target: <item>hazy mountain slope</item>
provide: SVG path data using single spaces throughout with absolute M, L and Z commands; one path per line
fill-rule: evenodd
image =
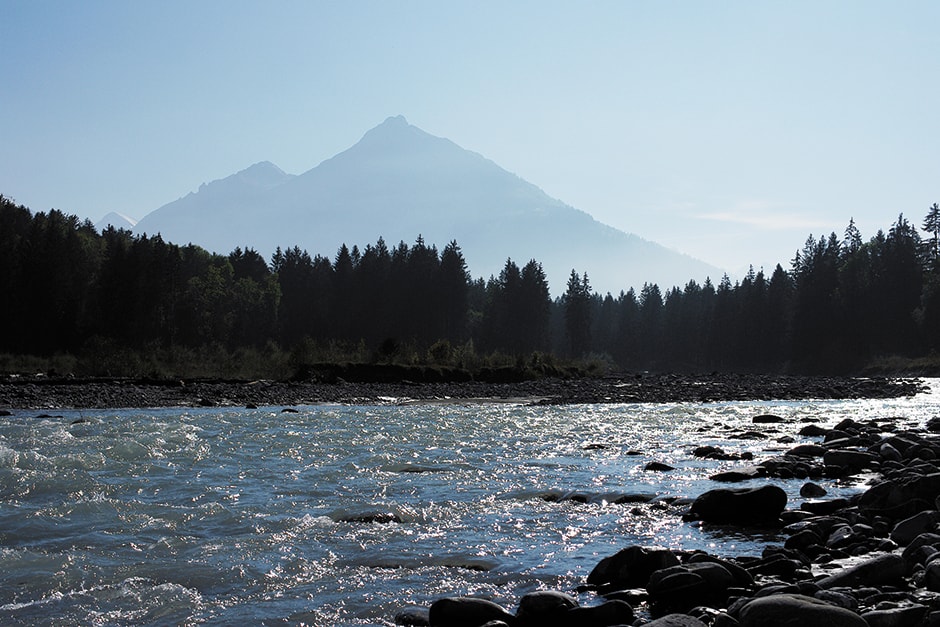
M 95 224 L 95 228 L 99 233 L 108 228 L 108 226 L 112 226 L 116 229 L 123 229 L 129 231 L 133 230 L 136 223 L 134 220 L 122 214 L 115 212 L 110 212 Z
M 237 246 L 249 245 L 262 251 L 261 244 L 255 244 L 253 229 L 265 223 L 265 216 L 269 214 L 267 196 L 279 186 L 296 177 L 285 173 L 272 163 L 264 161 L 223 179 L 201 185 L 198 192 L 191 193 L 144 216 L 134 227 L 135 233 L 161 234 L 165 240 L 180 244 L 195 243 L 215 252 L 228 253 Z M 258 239 L 266 238 L 262 232 Z
M 165 239 L 179 243 L 193 242 L 224 254 L 239 246 L 251 246 L 268 257 L 276 247 L 298 246 L 333 258 L 340 244 L 365 246 L 383 236 L 390 247 L 402 240 L 411 244 L 420 233 L 426 241 L 442 247 L 452 239 L 459 241 L 474 277 L 497 274 L 509 256 L 521 266 L 533 257 L 543 263 L 555 296 L 561 293 L 571 269 L 588 272 L 593 287 L 602 292 L 641 287 L 646 280 L 665 288 L 710 276 L 716 281 L 721 272 L 699 261 L 595 221 L 588 215 L 546 195 L 543 191 L 475 153 L 416 128 L 399 115 L 368 131 L 357 144 L 301 175 L 291 178 L 269 163 L 258 164 L 231 177 L 205 185 L 200 191 L 157 209 L 139 222 L 136 232 L 162 233 Z

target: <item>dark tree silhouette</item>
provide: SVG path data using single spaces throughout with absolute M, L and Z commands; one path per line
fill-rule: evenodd
M 586 354 L 591 345 L 591 290 L 587 272 L 580 276 L 573 268 L 567 284 L 567 290 L 563 298 L 565 322 L 565 328 L 570 354 L 576 357 L 580 357 Z
M 454 342 L 485 355 L 501 353 L 519 360 L 537 350 L 579 357 L 604 354 L 626 369 L 853 372 L 884 356 L 920 357 L 940 349 L 940 207 L 934 203 L 923 222 L 926 239 L 901 215 L 891 227 L 865 241 L 852 219 L 841 241 L 834 233 L 817 240 L 811 234 L 787 271 L 778 263 L 769 278 L 752 268 L 737 284 L 725 275 L 716 286 L 691 280 L 682 288 L 644 284 L 638 296 L 632 287 L 616 297 L 592 293 L 587 275 L 571 271 L 565 294 L 552 301 L 542 266 L 533 258 L 521 269 L 509 258 L 497 278 L 472 280 L 460 247 L 451 240 L 440 253 L 419 235 L 413 247 L 401 242 L 390 250 L 382 239 L 362 249 L 341 245 L 333 259 L 311 255 L 297 246 L 276 250 L 269 265 L 253 248 L 237 248 L 224 257 L 191 245 L 180 247 L 161 238 L 108 228 L 98 235 L 90 223 L 55 210 L 35 214 L 0 195 L 0 289 L 6 298 L 0 310 L 0 352 L 45 355 L 63 352 L 92 354 L 103 349 L 146 353 L 175 348 L 269 349 L 323 346 L 333 355 L 363 355 L 363 347 L 384 359 L 430 355 L 439 362 L 454 354 Z

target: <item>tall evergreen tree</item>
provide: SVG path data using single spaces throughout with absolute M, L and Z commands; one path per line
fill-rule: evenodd
M 591 345 L 591 290 L 588 276 L 586 272 L 581 276 L 573 269 L 569 278 L 566 292 L 563 298 L 566 336 L 568 340 L 570 353 L 577 357 L 583 356 L 589 349 Z
M 466 262 L 457 241 L 453 240 L 444 247 L 441 253 L 438 292 L 440 301 L 439 314 L 441 318 L 440 326 L 441 332 L 441 339 L 446 339 L 452 342 L 461 342 L 467 338 L 467 315 L 469 300 L 469 292 L 470 278 Z
M 940 204 L 934 202 L 929 208 L 924 220 L 922 228 L 930 234 L 928 258 L 932 261 L 936 261 L 940 256 Z

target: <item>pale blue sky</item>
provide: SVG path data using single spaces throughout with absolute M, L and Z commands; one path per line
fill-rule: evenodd
M 480 153 L 597 219 L 738 273 L 747 266 L 787 265 L 808 234 L 841 233 L 853 215 L 866 239 L 904 214 L 919 225 L 928 206 L 940 197 L 940 2 L 524 2 L 458 1 L 398 2 L 88 1 L 0 0 L 0 192 L 38 211 L 54 207 L 96 220 L 111 210 L 136 218 L 209 182 L 266 159 L 297 175 L 349 146 L 388 116 L 401 114 L 418 127 Z

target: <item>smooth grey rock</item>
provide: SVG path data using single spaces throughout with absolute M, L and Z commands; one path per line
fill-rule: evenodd
M 761 487 L 749 489 L 717 489 L 706 492 L 695 499 L 690 510 L 691 515 L 704 522 L 744 525 L 756 525 L 778 523 L 781 512 L 786 508 L 787 500 L 786 492 L 778 486 L 766 485 Z
M 733 585 L 740 587 L 749 587 L 753 585 L 754 581 L 752 575 L 743 567 L 733 562 L 704 553 L 694 553 L 688 560 L 688 565 L 699 563 L 711 563 L 720 565 L 731 574 L 734 579 Z
M 821 445 L 811 444 L 802 444 L 804 445 L 799 445 L 787 451 L 786 455 L 798 457 L 818 458 L 823 457 L 828 450 L 827 448 Z
M 770 414 L 761 414 L 763 415 L 754 416 L 752 419 L 752 423 L 757 424 L 774 424 L 786 422 L 784 418 L 776 415 Z
M 645 623 L 643 627 L 706 627 L 705 623 L 698 619 L 685 614 L 668 614 L 668 615 L 658 618 L 650 622 Z
M 819 590 L 813 594 L 813 597 L 839 607 L 842 607 L 851 611 L 857 611 L 859 606 L 858 600 L 854 597 L 846 593 L 830 590 Z
M 784 548 L 798 550 L 806 552 L 809 547 L 821 545 L 822 539 L 813 529 L 804 529 L 788 537 L 784 544 Z
M 924 564 L 929 561 L 930 556 L 940 551 L 940 534 L 932 533 L 923 533 L 912 540 L 903 550 L 902 556 L 910 567 L 914 564 Z
M 603 558 L 595 567 L 588 576 L 587 581 L 588 585 L 605 585 L 615 587 L 616 589 L 645 588 L 653 572 L 680 564 L 678 559 L 669 549 L 650 547 L 630 546 L 611 556 Z
M 429 627 L 479 627 L 488 622 L 496 620 L 510 624 L 516 619 L 513 615 L 494 602 L 484 599 L 468 597 L 446 597 L 436 601 L 431 605 L 429 613 Z
M 408 627 L 426 627 L 430 625 L 430 613 L 428 608 L 416 606 L 409 606 L 397 612 L 394 618 L 395 624 Z
M 932 592 L 940 592 L 940 558 L 929 559 L 925 566 L 924 573 L 924 585 L 926 589 Z
M 720 482 L 739 482 L 754 479 L 765 475 L 765 468 L 758 466 L 748 466 L 711 475 L 709 479 Z
M 880 610 L 875 610 L 862 613 L 861 617 L 865 620 L 869 627 L 918 627 L 923 624 L 923 620 L 927 615 L 928 609 L 925 605 L 916 604 L 907 606 Z
M 807 437 L 814 437 L 825 436 L 830 430 L 815 424 L 810 424 L 801 428 L 799 435 Z
M 940 512 L 933 510 L 918 513 L 899 522 L 895 526 L 890 535 L 890 539 L 902 546 L 906 546 L 921 534 L 933 531 L 940 520 Z
M 514 624 L 520 627 L 537 627 L 564 624 L 567 611 L 578 606 L 577 599 L 567 594 L 556 591 L 538 591 L 524 595 L 520 601 L 516 614 L 516 620 Z
M 877 457 L 870 452 L 845 449 L 834 449 L 826 452 L 823 457 L 824 463 L 828 466 L 834 466 L 848 469 L 851 471 L 858 471 L 873 466 L 877 461 Z
M 756 599 L 744 605 L 740 612 L 739 621 L 741 627 L 867 627 L 867 623 L 857 614 L 844 608 L 834 606 L 812 597 L 794 594 L 779 594 Z
M 807 498 L 819 498 L 827 495 L 827 491 L 817 484 L 812 482 L 808 482 L 802 486 L 800 490 L 800 496 Z
M 579 607 L 568 610 L 566 617 L 567 625 L 581 627 L 611 627 L 617 625 L 624 625 L 632 623 L 635 618 L 632 606 L 624 600 L 611 600 L 597 606 Z
M 840 511 L 849 506 L 849 501 L 844 498 L 835 498 L 826 500 L 809 500 L 801 504 L 800 509 L 809 512 L 818 516 L 826 516 Z
M 879 586 L 896 583 L 903 579 L 906 573 L 905 561 L 900 555 L 889 553 L 869 559 L 858 564 L 824 578 L 816 583 L 823 589 L 842 587 Z
M 902 461 L 902 456 L 899 450 L 887 442 L 883 442 L 878 448 L 878 453 L 882 460 L 895 461 Z
M 882 513 L 900 518 L 905 518 L 927 509 L 934 509 L 935 500 L 940 496 L 940 473 L 932 473 L 923 475 L 889 480 L 874 485 L 861 495 L 858 502 L 859 508 L 863 511 L 871 513 Z

